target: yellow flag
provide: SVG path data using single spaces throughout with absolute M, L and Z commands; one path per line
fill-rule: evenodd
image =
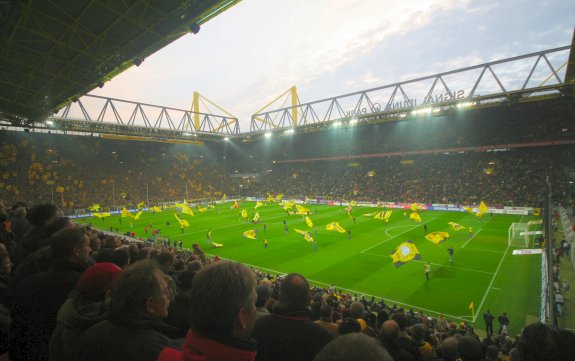
M 481 201 L 480 203 L 479 210 L 477 214 L 477 217 L 481 218 L 483 215 L 484 214 L 488 211 L 488 207 L 487 206 L 484 202 L 485 201 Z
M 448 223 L 452 228 L 454 231 L 458 231 L 464 229 L 466 229 L 466 227 L 464 227 L 454 222 L 448 222 Z
M 310 233 L 308 231 L 304 231 L 297 229 L 294 228 L 294 231 L 299 234 L 302 235 L 307 242 L 314 242 L 314 240 Z
M 412 212 L 417 212 L 419 209 L 419 207 L 417 203 L 412 203 L 410 207 Z
M 138 210 L 142 210 L 145 205 L 145 203 L 146 202 L 142 201 L 137 204 L 137 208 Z
M 390 255 L 395 266 L 398 267 L 414 259 L 421 259 L 421 256 L 417 248 L 410 239 L 402 243 L 393 251 L 392 251 Z
M 296 213 L 298 214 L 305 215 L 310 213 L 309 209 L 306 208 L 300 205 L 295 205 L 297 211 Z
M 140 211 L 135 215 L 134 220 L 138 220 L 143 212 L 141 211 Z
M 431 232 L 426 235 L 425 238 L 430 241 L 437 245 L 444 241 L 445 240 L 450 237 L 449 233 L 445 232 Z
M 242 217 L 247 219 L 248 218 L 248 214 L 247 209 L 246 211 L 245 209 L 241 211 L 241 215 Z
M 126 207 L 123 207 L 121 217 L 124 218 L 133 217 L 133 215 L 128 211 Z
M 249 230 L 244 232 L 243 231 L 243 236 L 247 238 L 254 239 L 254 240 L 257 239 L 257 232 L 254 230 Z
M 162 209 L 161 208 L 157 206 L 153 206 L 152 209 L 153 211 L 157 213 L 162 212 Z
M 258 212 L 256 212 L 252 220 L 254 222 L 252 223 L 256 223 L 259 222 L 260 218 L 260 216 Z
M 206 207 L 198 207 L 198 209 L 197 210 L 202 213 L 204 213 L 208 211 L 208 208 Z
M 340 233 L 344 233 L 347 231 L 339 225 L 339 222 L 332 222 L 328 224 L 327 224 L 325 228 L 326 230 L 331 231 L 336 231 Z
M 471 214 L 474 214 L 473 209 L 470 207 L 463 207 L 464 210 Z
M 256 209 L 264 205 L 264 203 L 263 203 L 259 201 L 257 201 L 255 206 L 254 209 Z
M 411 213 L 410 218 L 411 219 L 415 221 L 416 222 L 420 222 L 422 221 L 420 216 L 418 215 L 420 214 L 413 212 L 415 213 Z
M 224 193 L 221 199 L 223 201 L 225 201 L 227 199 L 227 195 Z
M 286 210 L 292 209 L 295 203 L 293 202 L 292 202 L 287 201 L 283 203 L 283 209 Z
M 181 219 L 175 212 L 174 215 L 176 219 L 177 219 L 179 223 L 181 228 L 185 228 L 189 227 L 189 222 L 187 220 Z
M 182 213 L 187 214 L 193 216 L 195 216 L 191 208 L 186 205 L 187 204 L 182 204 L 181 211 Z
M 215 248 L 219 248 L 223 247 L 223 244 L 218 243 L 214 242 L 211 242 L 211 243 Z
M 90 206 L 89 210 L 91 211 L 95 211 L 97 212 L 99 211 L 101 206 L 98 204 L 92 204 L 94 205 Z
M 305 217 L 305 221 L 308 227 L 312 228 L 313 227 L 313 223 L 311 219 L 307 216 Z
M 104 213 L 93 213 L 93 216 L 100 219 L 106 218 L 110 216 L 111 214 L 108 212 Z
M 355 201 L 350 201 L 349 204 L 350 206 L 355 207 L 357 204 L 357 202 Z

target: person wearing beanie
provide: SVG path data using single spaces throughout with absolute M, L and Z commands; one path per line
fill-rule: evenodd
M 67 360 L 71 360 L 71 353 L 76 342 L 81 335 L 86 329 L 108 317 L 108 309 L 109 302 L 106 302 L 106 296 L 115 281 L 123 270 L 113 263 L 104 262 L 95 264 L 84 271 L 80 277 L 69 297 L 59 310 L 57 318 L 57 325 L 51 338 L 49 349 L 51 361 Z

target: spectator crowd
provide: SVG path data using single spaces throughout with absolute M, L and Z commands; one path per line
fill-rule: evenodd
M 344 360 L 571 360 L 575 345 L 575 333 L 540 323 L 527 325 L 518 336 L 509 334 L 509 320 L 505 312 L 496 316 L 487 311 L 483 316 L 486 325 L 487 337 L 480 338 L 470 324 L 428 315 L 420 311 L 402 308 L 379 299 L 351 294 L 335 287 L 312 287 L 302 274 L 274 275 L 233 262 L 209 259 L 196 244 L 192 252 L 165 245 L 151 246 L 75 224 L 51 204 L 41 204 L 28 209 L 21 203 L 10 208 L 0 207 L 0 355 L 7 360 Z

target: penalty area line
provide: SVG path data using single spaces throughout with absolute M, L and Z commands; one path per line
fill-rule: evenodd
M 361 253 L 363 253 L 378 246 L 387 242 L 402 235 L 415 229 L 421 225 L 415 225 L 415 226 L 403 232 L 402 232 L 397 235 L 380 242 L 360 252 Z M 429 222 L 438 218 L 439 217 L 435 217 L 435 218 L 429 220 L 423 223 L 424 224 L 428 223 Z

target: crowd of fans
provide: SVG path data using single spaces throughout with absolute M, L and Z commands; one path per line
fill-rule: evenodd
M 142 201 L 154 203 L 179 199 L 204 199 L 224 195 L 259 195 L 272 192 L 295 196 L 320 196 L 391 201 L 468 204 L 483 200 L 489 203 L 514 206 L 541 206 L 543 180 L 550 179 L 555 200 L 562 202 L 569 196 L 567 169 L 574 162 L 573 107 L 567 99 L 557 99 L 511 106 L 462 111 L 443 116 L 429 116 L 398 122 L 326 128 L 317 131 L 287 136 L 275 133 L 272 140 L 263 137 L 243 142 L 208 142 L 201 145 L 127 141 L 95 137 L 1 131 L 0 150 L 0 196 L 8 202 L 52 202 L 67 210 L 86 208 L 95 203 L 118 207 L 137 204 Z
M 538 323 L 526 326 L 520 335 L 509 335 L 509 320 L 504 312 L 497 319 L 499 327 L 495 333 L 491 324 L 495 319 L 488 310 L 485 315 L 487 337 L 480 338 L 471 325 L 388 304 L 384 300 L 349 294 L 334 287 L 311 287 L 305 277 L 299 274 L 273 275 L 235 263 L 205 257 L 198 244 L 190 251 L 164 245 L 151 246 L 143 242 L 130 241 L 117 234 L 108 234 L 75 224 L 60 214 L 58 208 L 50 204 L 37 205 L 28 210 L 23 204 L 16 204 L 9 209 L 0 206 L 0 356 L 10 360 L 306 360 L 549 360 L 570 360 L 575 350 L 575 333 Z

